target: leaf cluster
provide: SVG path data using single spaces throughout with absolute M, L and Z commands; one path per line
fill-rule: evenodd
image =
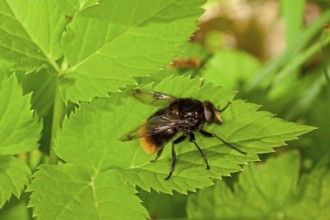
M 2 0 L 0 4 L 0 105 L 0 211 L 1 218 L 46 219 L 146 219 L 150 215 L 137 195 L 138 190 L 155 191 L 167 194 L 179 193 L 184 194 L 211 186 L 221 178 L 243 170 L 246 164 L 260 160 L 260 154 L 273 152 L 275 147 L 279 147 L 316 128 L 310 126 L 285 121 L 266 111 L 260 110 L 260 106 L 241 99 L 235 99 L 236 92 L 226 89 L 218 83 L 217 69 L 223 65 L 219 60 L 228 60 L 226 68 L 233 72 L 234 79 L 229 77 L 224 80 L 232 88 L 238 87 L 262 66 L 247 55 L 232 52 L 211 56 L 203 47 L 186 43 L 196 28 L 196 21 L 203 11 L 200 7 L 204 0 L 140 0 L 136 1 L 104 0 L 49 0 L 45 1 L 25 0 Z M 121 135 L 143 123 L 156 109 L 152 106 L 144 105 L 129 97 L 127 91 L 135 87 L 148 89 L 180 97 L 189 97 L 213 102 L 219 109 L 231 101 L 230 106 L 221 114 L 224 122 L 221 126 L 215 125 L 205 126 L 205 130 L 216 134 L 248 154 L 242 155 L 215 139 L 206 139 L 196 133 L 196 139 L 209 161 L 211 169 L 206 171 L 204 162 L 193 144 L 187 141 L 177 147 L 178 162 L 172 178 L 168 181 L 163 180 L 168 174 L 171 161 L 170 147 L 166 145 L 164 152 L 156 163 L 149 163 L 155 156 L 145 154 L 138 141 L 124 142 L 118 141 Z M 300 205 L 316 205 L 306 197 L 317 190 L 314 185 L 301 183 L 298 194 L 293 186 L 297 181 L 299 160 L 297 154 L 283 156 L 283 168 L 288 165 L 287 158 L 294 160 L 291 172 L 297 173 L 290 181 L 292 187 L 283 187 L 296 201 L 289 203 L 288 213 Z M 201 62 L 195 68 L 181 69 L 170 62 L 175 58 L 184 60 L 193 57 Z M 189 217 L 200 217 L 203 206 L 193 207 L 196 202 L 191 196 L 188 206 Z M 236 199 L 222 182 L 207 190 L 211 191 L 220 186 L 231 201 Z M 241 69 L 230 68 L 231 64 L 241 59 L 246 61 Z M 252 172 L 257 172 L 255 165 L 251 165 L 242 176 L 247 179 Z M 317 180 L 315 185 L 320 182 L 327 184 L 328 178 L 322 179 L 318 170 L 314 175 Z M 256 186 L 248 181 L 242 181 L 241 187 Z M 237 74 L 246 68 L 250 70 L 245 76 Z M 259 182 L 275 180 L 268 176 Z M 223 201 L 217 201 L 209 207 L 217 206 Z M 250 195 L 259 198 L 258 191 Z M 272 189 L 270 197 L 277 192 Z M 205 79 L 201 79 L 201 74 L 205 74 Z M 204 197 L 202 189 L 199 196 Z M 15 210 L 21 214 L 14 215 Z
M 189 218 L 194 219 L 238 219 L 242 218 L 255 219 L 315 219 L 328 219 L 329 215 L 329 204 L 330 206 L 328 187 L 330 179 L 330 175 L 324 167 L 320 167 L 316 169 L 309 175 L 302 176 L 299 181 L 300 156 L 298 152 L 293 151 L 274 158 L 270 158 L 263 164 L 252 164 L 246 167 L 246 170 L 240 174 L 238 182 L 234 184 L 233 190 L 227 187 L 224 182 L 219 182 L 214 186 L 208 188 L 195 195 L 191 195 L 188 200 L 187 211 Z

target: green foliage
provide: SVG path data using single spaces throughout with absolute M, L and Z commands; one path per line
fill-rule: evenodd
M 65 102 L 69 100 L 76 102 L 83 100 L 87 101 L 96 96 L 107 97 L 109 92 L 116 92 L 121 87 L 135 82 L 133 77 L 142 76 L 157 72 L 162 67 L 168 64 L 183 43 L 188 39 L 195 27 L 196 19 L 203 11 L 198 7 L 204 0 L 189 1 L 185 0 L 157 1 L 152 2 L 144 0 L 130 2 L 117 0 L 113 1 L 103 1 L 101 5 L 94 1 L 74 2 L 70 3 L 63 1 L 34 1 L 30 0 L 19 2 L 5 0 L 0 3 L 1 13 L 0 18 L 6 22 L 0 23 L 1 37 L 0 57 L 15 63 L 15 68 L 28 71 L 32 71 L 46 66 L 61 76 L 59 82 L 59 87 Z M 76 11 L 72 19 L 67 22 L 65 12 L 70 15 Z M 58 60 L 62 60 L 62 65 L 58 64 Z
M 189 218 L 196 219 L 328 219 L 330 212 L 329 194 L 330 174 L 323 168 L 315 169 L 310 176 L 304 176 L 298 182 L 300 161 L 300 155 L 296 152 L 290 152 L 276 158 L 270 158 L 263 164 L 258 166 L 253 164 L 246 167 L 246 171 L 241 173 L 239 177 L 238 183 L 234 184 L 234 190 L 229 189 L 224 182 L 218 182 L 216 185 L 204 190 L 201 190 L 198 194 L 189 196 L 187 210 Z
M 330 43 L 330 39 L 328 36 L 321 45 L 319 41 L 312 42 L 312 38 L 319 38 L 321 29 L 330 21 L 330 11 L 329 9 L 320 15 L 320 18 L 314 21 L 302 34 L 298 35 L 296 41 L 292 42 L 284 52 L 283 54 L 267 63 L 261 71 L 249 80 L 243 88 L 247 91 L 259 88 L 260 84 L 264 87 L 270 87 L 270 91 L 266 91 L 271 101 L 281 99 L 286 96 L 286 92 L 292 88 L 299 88 L 301 85 L 301 80 L 298 80 L 298 76 L 299 70 L 305 62 L 306 62 Z M 292 97 L 289 102 L 293 102 L 297 99 L 305 99 L 305 94 L 296 97 Z M 296 7 L 288 7 L 289 12 L 286 13 L 290 15 L 290 10 L 296 10 Z M 300 22 L 297 23 L 298 27 L 294 29 L 300 29 Z M 311 86 L 306 88 L 307 90 L 311 90 Z M 293 38 L 292 33 L 288 38 Z M 299 17 L 294 19 L 299 20 Z
M 26 198 L 23 193 L 19 200 L 15 197 L 12 197 L 10 201 L 6 203 L 4 207 L 0 210 L 0 214 L 2 219 L 11 220 L 29 220 L 31 215 L 30 215 L 29 211 L 26 207 Z
M 65 24 L 65 19 L 52 1 L 28 1 L 22 0 L 18 1 L 6 0 L 0 1 L 0 19 L 4 22 L 0 23 L 1 37 L 0 57 L 13 62 L 16 68 L 31 71 L 40 68 L 43 64 L 56 65 L 54 62 L 62 56 L 60 41 L 61 36 L 64 30 Z
M 61 88 L 62 94 L 65 100 L 69 99 L 73 101 L 84 100 L 89 100 L 93 97 L 97 96 L 101 97 L 107 96 L 108 92 L 116 92 L 121 87 L 125 85 L 134 83 L 133 76 L 144 76 L 148 74 L 156 72 L 163 66 L 167 64 L 178 50 L 178 48 L 189 36 L 194 29 L 197 15 L 201 14 L 201 10 L 197 7 L 202 1 L 195 1 L 193 2 L 185 0 L 175 1 L 162 1 L 160 0 L 151 2 L 146 0 L 127 2 L 118 0 L 114 1 L 105 1 L 101 4 L 91 8 L 80 14 L 72 20 L 68 27 L 68 31 L 62 39 L 64 55 L 70 67 L 65 70 L 66 77 L 61 80 Z
M 138 194 L 147 210 L 149 211 L 151 219 L 162 218 L 162 219 L 173 218 L 174 215 L 176 217 L 174 218 L 182 219 L 186 217 L 186 201 L 187 195 L 178 193 L 168 194 L 159 193 L 154 191 L 146 192 L 148 191 L 140 190 Z
M 260 62 L 250 55 L 246 53 L 233 50 L 221 50 L 211 58 L 206 65 L 206 69 L 204 73 L 204 78 L 208 81 L 213 81 L 217 85 L 223 85 L 227 88 L 239 88 L 246 81 L 259 71 L 261 67 Z
M 35 149 L 38 147 L 37 143 L 40 137 L 41 128 L 40 123 L 37 122 L 37 118 L 33 116 L 33 112 L 30 111 L 30 101 L 31 97 L 30 95 L 22 96 L 22 90 L 18 84 L 16 78 L 13 76 L 1 81 L 0 84 L 0 96 L 1 100 L 4 104 L 0 105 L 0 119 L 1 123 L 0 132 L 0 155 L 11 155 L 24 152 L 30 151 Z
M 174 178 L 169 181 L 163 181 L 168 173 L 170 165 L 170 156 L 169 147 L 165 151 L 160 159 L 155 163 L 148 162 L 155 156 L 147 156 L 139 146 L 139 141 L 122 143 L 118 140 L 120 136 L 142 123 L 155 109 L 137 102 L 130 98 L 124 99 L 115 95 L 110 99 L 95 101 L 90 104 L 82 105 L 75 115 L 64 121 L 63 128 L 59 133 L 56 143 L 56 152 L 63 160 L 83 167 L 91 174 L 99 173 L 113 167 L 122 168 L 125 181 L 147 190 L 153 189 L 161 192 L 170 193 L 174 190 L 183 193 L 189 190 L 193 191 L 197 188 L 205 187 L 212 184 L 211 178 L 217 178 L 241 170 L 240 164 L 244 164 L 250 161 L 258 160 L 257 153 L 273 152 L 272 147 L 284 145 L 284 141 L 295 139 L 295 137 L 311 130 L 311 127 L 285 122 L 266 112 L 257 112 L 258 106 L 239 100 L 233 101 L 232 105 L 223 114 L 225 123 L 219 127 L 211 126 L 207 130 L 216 134 L 249 154 L 244 156 L 232 150 L 216 140 L 207 140 L 198 135 L 197 139 L 200 146 L 202 146 L 210 162 L 211 170 L 205 170 L 205 165 L 199 154 L 196 153 L 196 148 L 189 142 L 182 144 L 178 148 L 178 163 L 174 174 Z M 202 100 L 210 100 L 220 107 L 225 106 L 227 102 L 232 100 L 234 92 L 207 84 L 200 86 L 201 80 L 176 77 L 168 77 L 152 89 L 165 93 L 170 93 L 179 97 L 192 97 Z M 74 156 L 80 154 L 79 158 Z
M 16 196 L 17 197 L 19 197 L 21 193 L 24 186 L 28 183 L 28 178 L 30 174 L 31 176 L 31 171 L 27 165 L 21 161 L 17 159 L 12 156 L 5 156 L 1 155 L 0 158 L 0 175 L 1 179 L 0 188 L 0 207 L 2 207 L 5 203 L 7 201 L 11 198 L 12 194 Z
M 35 173 L 35 181 L 29 186 L 28 190 L 34 192 L 29 205 L 35 208 L 34 214 L 42 219 L 125 219 L 144 219 L 148 216 L 146 210 L 139 203 L 139 199 L 134 195 L 135 189 L 131 186 L 126 185 L 121 181 L 117 172 L 113 170 L 96 174 L 93 176 L 89 175 L 86 171 L 77 166 L 69 164 L 55 166 L 47 165 L 41 167 L 39 171 Z
M 55 4 L 57 4 L 60 9 L 64 14 L 68 16 L 72 16 L 79 13 L 84 10 L 95 5 L 99 4 L 100 1 L 98 0 L 53 0 Z
M 0 119 L 1 123 L 0 132 L 0 180 L 1 178 L 0 187 L 0 208 L 4 205 L 6 201 L 10 199 L 11 195 L 13 194 L 17 197 L 19 197 L 24 186 L 28 183 L 28 179 L 31 174 L 31 171 L 27 165 L 13 156 L 14 154 L 21 153 L 33 150 L 38 147 L 37 143 L 40 137 L 41 125 L 30 109 L 30 105 L 31 95 L 22 96 L 22 90 L 14 76 L 9 77 L 3 76 L 3 78 L 0 82 L 0 99 L 3 103 L 0 107 Z
M 140 0 L 136 1 L 106 0 L 0 0 L 0 79 L 0 219 L 144 219 L 157 216 L 155 201 L 166 210 L 166 217 L 176 217 L 171 215 L 171 209 L 180 209 L 172 212 L 183 218 L 187 194 L 200 190 L 199 194 L 190 198 L 188 210 L 190 217 L 205 214 L 203 210 L 213 209 L 213 216 L 221 218 L 228 216 L 241 206 L 243 200 L 252 201 L 235 214 L 254 216 L 268 212 L 272 217 L 293 216 L 314 218 L 327 216 L 329 174 L 328 169 L 320 165 L 298 182 L 299 156 L 295 153 L 286 153 L 277 159 L 269 159 L 261 171 L 252 163 L 260 160 L 260 154 L 269 153 L 315 128 L 304 124 L 318 125 L 321 129 L 300 141 L 290 142 L 290 146 L 306 147 L 308 156 L 302 159 L 305 165 L 311 161 L 314 166 L 316 159 L 327 152 L 327 121 L 320 116 L 328 113 L 328 95 L 326 76 L 321 70 L 329 68 L 327 62 L 313 74 L 300 79 L 300 66 L 330 42 L 326 34 L 321 44 L 312 41 L 325 23 L 330 21 L 329 11 L 325 11 L 306 31 L 301 28 L 304 0 L 299 1 L 299 10 L 290 14 L 295 8 L 287 2 L 282 2 L 284 20 L 289 29 L 287 36 L 289 47 L 284 54 L 265 66 L 247 53 L 235 50 L 217 51 L 216 47 L 206 51 L 202 44 L 192 44 L 187 42 L 196 29 L 196 21 L 203 11 L 201 7 L 205 0 Z M 144 105 L 129 97 L 127 90 L 138 87 L 157 91 L 180 97 L 191 97 L 202 101 L 209 100 L 220 109 L 232 102 L 222 115 L 223 125 L 205 125 L 205 130 L 216 134 L 248 154 L 243 155 L 215 139 L 203 137 L 196 131 L 196 139 L 209 161 L 211 169 L 206 171 L 204 161 L 192 143 L 185 141 L 176 147 L 178 161 L 171 180 L 165 181 L 171 165 L 170 143 L 167 144 L 162 155 L 156 163 L 149 163 L 156 155 L 147 155 L 140 146 L 139 140 L 124 142 L 118 141 L 122 135 L 142 124 L 157 108 L 153 106 Z M 214 187 L 203 190 L 225 176 L 244 170 L 233 192 L 221 182 Z M 193 198 L 198 197 L 203 200 L 218 193 L 227 198 L 226 202 L 217 198 L 207 208 Z M 180 68 L 174 61 L 186 61 L 190 59 L 197 61 L 196 66 Z M 301 119 L 300 123 L 286 122 L 269 112 L 278 113 L 288 119 Z M 143 204 L 137 194 L 138 190 L 168 194 L 155 196 L 144 191 L 141 197 L 147 203 Z M 246 97 L 263 105 L 270 112 L 259 110 L 261 106 L 245 101 Z M 311 112 L 311 102 L 320 106 L 319 111 Z M 222 87 L 240 90 L 239 99 L 234 100 L 236 92 Z M 225 209 L 225 215 L 219 213 L 218 204 Z M 306 212 L 297 214 L 302 206 Z M 326 61 L 327 50 L 322 51 Z M 272 184 L 276 181 L 288 184 Z M 254 180 L 250 174 L 257 175 Z M 257 203 L 259 210 L 253 208 Z

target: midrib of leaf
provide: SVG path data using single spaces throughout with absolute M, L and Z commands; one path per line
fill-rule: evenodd
M 96 54 L 101 54 L 100 51 L 104 48 L 110 45 L 115 43 L 115 41 L 119 39 L 123 36 L 128 33 L 131 28 L 132 27 L 128 27 L 127 30 L 116 36 L 116 37 L 109 41 L 107 41 L 103 44 L 97 49 L 92 53 L 90 53 L 90 55 L 86 57 L 76 64 L 69 68 L 67 72 L 73 72 L 86 62 L 90 59 Z M 110 30 L 108 27 L 108 33 L 106 37 L 104 38 L 108 38 L 109 30 Z M 114 59 L 113 57 L 109 57 L 107 58 Z M 104 79 L 100 77 L 101 81 L 102 80 Z M 118 60 L 117 61 L 116 59 L 117 63 L 119 63 Z M 96 78 L 98 77 L 93 77 Z M 105 56 L 104 54 L 103 56 Z
M 278 136 L 287 135 L 291 135 L 296 133 L 299 131 L 294 131 L 288 132 L 284 130 L 285 131 L 274 133 L 275 134 L 259 135 L 260 131 L 261 132 L 266 129 L 266 128 L 271 126 L 277 123 L 275 122 L 274 122 L 269 125 L 270 126 L 260 128 L 260 129 L 256 134 L 254 138 L 244 139 L 235 140 L 233 143 L 237 143 L 246 141 L 261 140 L 265 138 L 269 138 Z M 249 124 L 242 127 L 237 130 L 236 130 L 231 134 L 227 136 L 227 140 L 232 139 L 233 136 L 241 130 L 252 126 Z M 288 125 L 289 127 L 289 124 Z
M 91 179 L 91 182 L 88 184 L 91 186 L 92 190 L 93 198 L 94 198 L 94 202 L 98 217 L 98 219 L 102 219 L 100 213 L 99 206 L 97 201 L 97 197 L 95 192 L 95 188 L 94 181 L 96 177 L 96 175 L 94 178 L 94 175 Z
M 80 0 L 79 3 L 79 8 L 77 10 L 77 14 L 79 14 L 82 10 L 83 8 L 84 10 L 84 6 L 85 6 L 87 1 L 82 1 Z
M 99 162 L 95 171 L 96 173 L 96 174 L 100 172 L 101 172 L 101 167 L 103 162 L 106 157 L 107 151 L 108 153 L 108 148 L 104 148 L 103 151 L 102 158 L 100 158 Z
M 129 169 L 140 168 L 142 166 L 144 166 L 148 164 L 149 163 L 142 164 L 137 166 L 135 165 L 134 164 L 139 151 L 141 150 L 138 148 L 136 148 L 132 159 L 131 166 L 130 164 Z
M 47 54 L 43 49 L 43 48 L 38 45 L 36 41 L 28 31 L 21 21 L 16 18 L 18 18 L 11 6 L 9 5 L 7 1 L 5 1 L 6 4 L 10 10 L 12 14 L 16 16 L 17 17 L 10 17 L 6 15 L 4 15 L 14 20 L 18 21 L 18 22 L 24 31 L 27 36 L 29 36 L 30 39 L 25 39 L 26 40 L 27 40 L 34 44 L 42 53 L 42 54 L 46 59 L 43 60 L 38 57 L 32 57 L 38 60 L 45 61 L 49 63 L 55 70 L 56 72 L 60 73 L 61 71 L 61 70 L 54 60 L 50 59 L 50 58 Z M 26 55 L 19 52 L 14 50 L 14 51 L 23 55 Z M 24 39 L 20 36 L 15 35 L 18 37 Z M 13 49 L 11 48 L 5 48 L 11 50 Z M 29 55 L 30 57 L 30 54 Z
M 153 18 L 157 15 L 159 14 L 170 7 L 172 7 L 172 5 L 169 5 L 161 9 L 156 13 L 155 13 L 151 16 L 149 17 Z M 140 25 L 142 25 L 150 20 L 150 18 L 149 18 L 145 20 L 140 22 L 140 23 L 137 24 L 137 26 Z M 175 4 L 175 2 L 172 2 L 172 4 Z M 132 17 L 133 19 L 133 16 Z
M 237 140 L 233 141 L 233 143 L 237 143 L 247 141 L 251 141 L 258 140 L 263 141 L 268 143 L 272 143 L 273 142 L 268 142 L 262 139 L 267 138 L 274 137 L 284 135 L 291 135 L 296 133 L 298 132 L 283 132 L 285 133 L 280 133 L 271 135 L 263 136 L 259 136 L 254 138 L 244 139 Z M 226 139 L 230 139 L 229 137 Z
M 4 48 L 8 50 L 10 50 L 22 55 L 27 55 L 19 51 L 15 50 L 14 49 L 9 47 L 5 47 L 2 45 L 0 45 L 0 47 Z M 30 57 L 43 61 L 47 61 L 45 58 L 44 60 L 39 58 L 40 57 L 36 57 L 30 54 L 29 55 Z M 33 43 L 35 42 L 30 41 Z M 7 31 L 6 33 L 8 33 Z
M 75 200 L 79 201 L 80 200 L 76 199 L 78 195 L 82 194 L 87 188 L 88 190 L 88 185 L 90 184 L 86 184 L 83 188 L 82 186 L 82 189 L 76 193 L 75 194 L 72 198 L 73 199 L 68 200 L 63 206 L 63 207 L 59 213 L 58 216 L 60 216 L 66 208 L 71 202 Z
M 124 168 L 124 170 L 130 171 L 134 171 L 134 169 L 141 169 L 147 172 L 149 172 L 153 174 L 162 174 L 166 175 L 169 173 L 166 171 L 162 172 L 156 171 L 147 165 L 150 165 L 150 163 L 148 160 L 147 162 L 142 164 L 131 166 L 127 168 Z M 196 178 L 195 178 L 188 176 L 178 176 L 175 178 L 180 179 L 187 181 L 193 181 L 203 183 L 203 181 L 200 181 Z M 204 164 L 201 165 L 199 162 L 203 160 L 201 160 L 197 162 L 182 158 L 179 160 L 182 162 L 184 162 L 190 164 L 194 166 L 204 166 Z M 227 170 L 232 172 L 233 168 L 229 169 L 224 166 L 215 166 L 213 167 L 218 168 L 223 170 Z M 181 157 L 188 154 L 189 154 L 195 151 L 190 151 L 180 154 Z M 157 175 L 155 175 L 159 182 L 163 182 L 164 180 Z M 211 169 L 207 171 L 215 175 L 218 173 L 214 172 L 213 173 L 212 166 L 211 164 Z M 167 160 L 167 158 L 163 158 L 165 159 L 160 159 L 157 161 Z M 175 186 L 181 187 L 175 183 L 175 181 L 173 182 Z M 144 182 L 140 177 L 140 175 L 136 175 L 142 180 L 140 181 Z M 215 151 L 209 150 L 213 152 Z M 191 184 L 186 183 L 189 185 Z M 219 152 L 214 152 L 217 153 Z
M 18 38 L 32 42 L 35 46 L 36 44 L 36 43 L 32 41 L 32 38 L 27 32 L 23 25 L 19 22 L 18 22 L 24 30 L 25 32 L 31 39 L 25 38 L 20 35 L 15 35 Z M 20 51 L 14 50 L 12 49 L 14 48 L 5 47 L 2 45 L 0 45 L 3 48 L 14 51 L 15 52 L 22 55 L 26 55 Z M 40 59 L 40 57 L 36 57 L 31 55 L 31 54 L 28 55 L 38 60 L 44 61 L 48 61 L 45 59 Z M 15 17 L 12 17 L 8 15 L 1 13 L 1 15 L 2 15 L 9 18 L 13 20 L 16 20 Z M 11 33 L 3 29 L 1 29 L 1 30 L 10 35 L 14 35 L 15 34 Z M 10 9 L 12 13 L 13 14 L 15 15 L 9 5 L 8 6 Z
M 186 187 L 184 188 L 177 184 L 179 183 L 176 182 L 181 182 L 177 180 L 184 180 L 189 187 L 194 187 L 195 183 L 195 182 L 204 183 L 204 181 L 197 178 L 195 178 L 188 176 L 176 176 L 176 178 L 172 180 L 171 184 L 172 184 L 183 190 L 181 191 L 187 191 L 187 189 Z M 139 168 L 152 174 L 154 174 L 154 176 L 162 187 L 166 188 L 166 180 L 165 180 L 158 175 L 155 174 L 162 174 L 166 175 L 169 173 L 167 172 L 155 172 L 154 170 L 146 169 L 146 167 L 141 167 Z M 144 183 L 148 181 L 147 179 L 142 179 L 140 174 L 139 176 L 139 174 L 135 176 L 137 177 Z M 190 180 L 194 182 L 194 184 L 190 184 Z M 129 170 L 130 172 L 130 168 L 125 170 Z M 143 188 L 143 187 L 138 184 L 139 186 Z M 195 163 L 194 165 L 196 165 Z M 163 184 L 164 182 L 165 184 Z M 149 188 L 148 186 L 147 188 Z

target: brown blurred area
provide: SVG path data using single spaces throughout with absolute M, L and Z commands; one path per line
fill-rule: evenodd
M 267 60 L 280 54 L 285 48 L 284 23 L 281 18 L 280 13 L 280 0 L 220 0 L 206 5 L 206 10 L 200 20 L 199 30 L 194 35 L 191 40 L 201 44 L 208 48 L 208 39 L 212 34 L 218 35 L 219 40 L 218 45 L 222 48 L 234 48 L 245 51 L 253 55 L 262 61 Z M 314 1 L 310 1 L 306 4 L 304 24 L 307 25 L 317 18 L 321 11 L 320 6 Z

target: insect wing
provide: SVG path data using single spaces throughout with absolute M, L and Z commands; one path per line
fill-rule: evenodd
M 143 124 L 124 135 L 119 139 L 122 141 L 127 141 L 147 136 L 151 136 L 155 134 L 157 134 L 168 129 L 175 128 L 176 128 L 179 123 L 180 125 L 180 120 L 174 117 L 166 116 L 162 115 L 158 115 L 149 119 L 143 123 Z
M 176 98 L 176 97 L 158 92 L 153 91 L 149 90 L 138 89 L 134 89 L 130 91 L 129 94 L 140 102 L 144 104 L 152 105 L 157 106 L 167 105 L 177 99 Z

